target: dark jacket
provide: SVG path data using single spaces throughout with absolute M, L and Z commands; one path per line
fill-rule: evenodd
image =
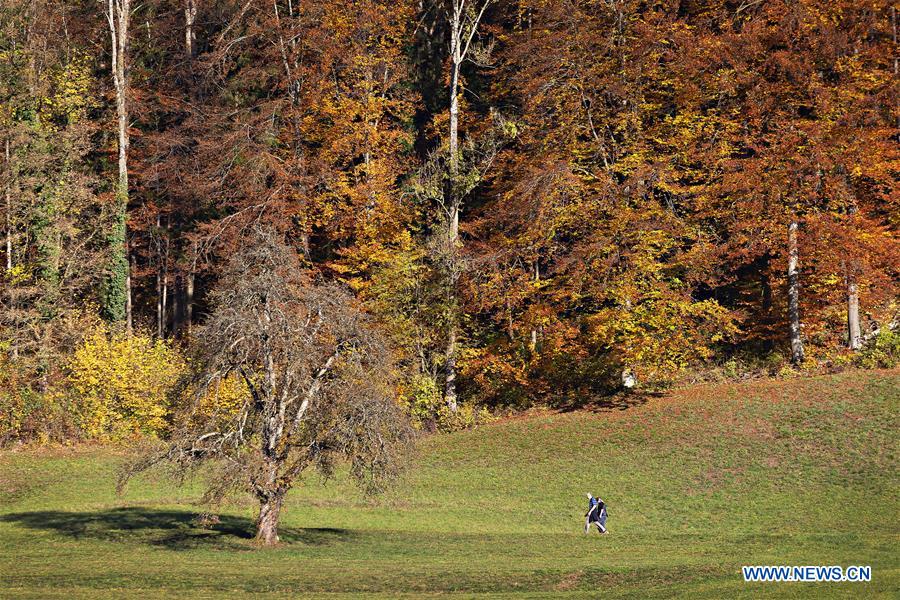
M 602 500 L 595 498 L 591 498 L 589 501 L 589 508 L 587 516 L 591 522 L 600 520 L 601 515 L 605 509 L 605 504 Z

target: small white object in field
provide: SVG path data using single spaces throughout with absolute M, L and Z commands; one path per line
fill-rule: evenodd
M 635 388 L 636 382 L 636 378 L 633 371 L 629 369 L 622 370 L 621 381 L 622 379 L 622 386 L 627 389 Z

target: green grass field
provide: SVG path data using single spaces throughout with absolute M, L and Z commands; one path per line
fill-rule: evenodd
M 290 494 L 279 549 L 258 550 L 251 543 L 253 504 L 236 504 L 223 509 L 220 524 L 207 529 L 194 524 L 199 486 L 176 487 L 160 479 L 139 479 L 121 499 L 114 494 L 115 473 L 123 455 L 107 449 L 8 451 L 0 454 L 0 598 L 244 597 L 425 597 L 429 596 L 547 598 L 897 597 L 900 587 L 900 502 L 898 498 L 898 409 L 900 405 L 900 373 L 895 371 L 691 388 L 660 397 L 636 399 L 632 406 L 531 415 L 452 435 L 429 437 L 420 442 L 417 466 L 395 490 L 378 500 L 367 500 L 340 478 L 325 485 L 312 475 Z M 872 565 L 872 583 L 743 583 L 740 565 Z M 598 493 L 608 502 L 610 535 L 582 534 L 586 490 Z

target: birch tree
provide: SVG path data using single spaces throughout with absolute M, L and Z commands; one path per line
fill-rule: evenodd
M 458 317 L 457 312 L 456 285 L 459 274 L 458 255 L 459 245 L 459 220 L 464 196 L 460 179 L 460 163 L 458 133 L 460 112 L 459 99 L 461 91 L 461 75 L 462 67 L 472 48 L 472 43 L 490 1 L 472 2 L 465 0 L 451 0 L 448 7 L 450 63 L 449 149 L 448 174 L 445 194 L 448 222 L 447 259 L 448 295 L 447 340 L 445 366 L 445 401 L 452 411 L 457 411 L 456 365 Z
M 131 329 L 130 265 L 128 256 L 126 223 L 129 194 L 128 168 L 127 161 L 129 141 L 127 96 L 128 92 L 128 71 L 127 62 L 129 27 L 131 12 L 131 0 L 107 0 L 106 17 L 111 39 L 111 69 L 116 98 L 118 149 L 118 174 L 112 227 L 107 238 L 109 249 L 109 262 L 102 292 L 101 302 L 104 315 L 110 321 L 126 321 L 127 329 Z
M 801 334 L 801 328 L 799 307 L 800 303 L 799 294 L 799 258 L 798 225 L 797 220 L 792 220 L 788 225 L 788 309 L 791 355 L 792 364 L 799 365 L 804 361 L 804 349 Z
M 862 335 L 859 308 L 859 289 L 857 279 L 857 273 L 858 267 L 857 260 L 844 260 L 847 308 L 848 348 L 852 350 L 859 350 L 862 345 Z M 857 211 L 856 204 L 852 203 L 849 209 L 849 213 L 851 217 L 855 215 Z
M 184 9 L 185 25 L 185 50 L 186 54 L 189 59 L 194 57 L 195 53 L 196 37 L 196 33 L 194 25 L 196 20 L 197 12 L 197 7 L 196 0 L 186 0 Z

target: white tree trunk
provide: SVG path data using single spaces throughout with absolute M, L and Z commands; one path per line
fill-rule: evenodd
M 533 356 L 538 350 L 538 327 L 533 325 L 530 334 L 530 350 Z M 534 262 L 534 281 L 536 285 L 540 283 L 540 277 L 539 260 L 536 258 Z
M 846 278 L 847 298 L 848 348 L 852 350 L 858 350 L 862 344 L 861 328 L 859 312 L 859 298 L 857 278 L 857 270 L 858 264 L 853 255 L 844 264 Z M 849 215 L 853 218 L 857 211 L 857 207 L 855 203 L 850 206 Z
M 12 218 L 12 197 L 11 193 L 12 181 L 12 174 L 10 148 L 10 141 L 8 137 L 5 141 L 5 154 L 6 174 L 5 197 L 6 221 L 6 270 L 10 271 L 13 266 Z
M 168 292 L 168 264 L 169 248 L 168 223 L 164 245 L 159 250 L 157 276 L 157 334 L 158 338 L 163 339 L 166 334 L 166 323 Z M 157 231 L 161 231 L 161 217 L 158 213 L 156 225 L 157 225 Z
M 799 365 L 804 361 L 804 351 L 801 332 L 799 305 L 799 258 L 798 235 L 798 225 L 797 221 L 792 221 L 788 228 L 788 305 L 791 353 L 792 364 Z
M 460 41 L 462 33 L 461 3 L 454 1 L 450 23 L 451 28 L 450 39 L 451 78 L 450 87 L 449 160 L 449 177 L 446 201 L 449 207 L 447 253 L 448 251 L 448 324 L 445 366 L 445 401 L 449 409 L 455 413 L 458 409 L 456 386 L 456 351 L 457 325 L 455 299 L 456 256 L 459 242 L 459 214 L 461 202 L 457 187 L 459 171 L 458 140 L 459 107 L 458 96 L 459 77 L 461 68 Z
M 129 188 L 127 158 L 129 142 L 127 101 L 128 79 L 127 61 L 128 31 L 131 13 L 131 0 L 107 0 L 107 19 L 111 40 L 112 75 L 116 96 L 118 147 L 118 180 L 116 194 L 116 229 L 113 236 L 112 261 L 114 272 L 112 283 L 115 287 L 122 286 L 115 294 L 115 307 L 107 306 L 108 313 L 116 320 L 124 317 L 129 333 L 131 329 L 131 320 L 130 259 L 128 255 L 126 224 Z M 119 294 L 124 295 L 124 316 L 120 303 Z M 125 269 L 123 274 L 118 269 Z
M 197 11 L 196 0 L 186 0 L 184 13 L 185 17 L 185 50 L 188 58 L 192 58 L 195 54 L 196 33 L 194 27 Z
M 861 346 L 861 329 L 859 313 L 859 302 L 858 287 L 853 274 L 848 274 L 847 297 L 848 333 L 848 347 L 853 350 L 858 350 Z
M 14 265 L 13 256 L 13 218 L 12 195 L 12 173 L 10 147 L 10 141 L 8 137 L 5 141 L 5 150 L 4 154 L 5 158 L 6 173 L 5 196 L 5 229 L 6 270 L 10 272 Z M 13 360 L 18 360 L 18 335 L 13 335 L 11 342 L 10 355 Z M 15 300 L 13 299 L 11 304 L 15 307 Z
M 108 12 L 107 17 L 110 30 L 112 46 L 112 68 L 114 85 L 116 93 L 116 100 L 118 124 L 118 146 L 119 188 L 127 197 L 128 185 L 127 153 L 129 142 L 127 124 L 128 119 L 127 106 L 127 79 L 126 56 L 128 36 L 128 28 L 130 21 L 130 0 L 108 0 Z
M 192 328 L 193 310 L 194 292 L 195 276 L 193 272 L 189 272 L 187 275 L 186 292 L 186 300 L 185 304 L 187 333 L 190 335 Z

